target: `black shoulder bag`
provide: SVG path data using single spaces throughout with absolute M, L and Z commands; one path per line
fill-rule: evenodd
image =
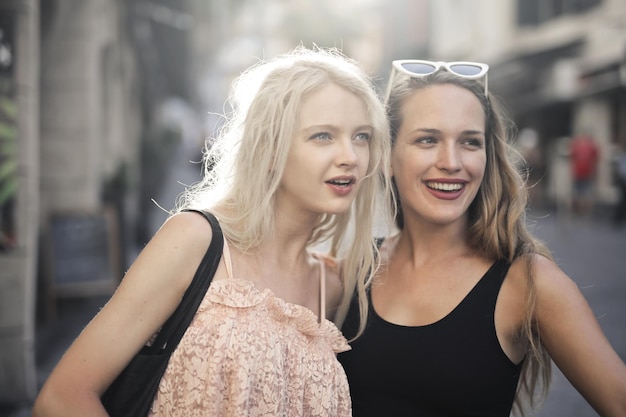
M 101 399 L 104 406 L 111 417 L 142 417 L 148 414 L 171 355 L 175 349 L 193 318 L 209 286 L 221 259 L 223 248 L 223 235 L 217 219 L 211 213 L 194 210 L 184 210 L 197 212 L 205 216 L 211 225 L 213 233 L 212 241 L 178 307 L 161 328 L 153 344 L 142 348 L 104 393 Z

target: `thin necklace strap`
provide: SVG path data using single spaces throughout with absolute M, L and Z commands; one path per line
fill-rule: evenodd
M 224 260 L 228 278 L 231 279 L 233 278 L 232 267 L 232 263 L 229 248 L 229 246 L 225 237 L 224 236 L 223 252 Z

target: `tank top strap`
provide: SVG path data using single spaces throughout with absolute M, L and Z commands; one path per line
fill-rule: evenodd
M 323 256 L 318 253 L 313 252 L 312 255 L 315 259 L 317 259 L 320 266 L 320 311 L 319 318 L 321 324 L 326 320 L 326 275 L 325 266 L 326 266 L 324 261 Z
M 489 269 L 485 275 L 493 276 L 492 280 L 495 282 L 495 288 L 498 293 L 503 282 L 506 277 L 511 264 L 512 263 L 505 259 L 500 259 L 495 261 L 491 268 Z
M 326 282 L 325 263 L 323 259 L 319 259 L 320 267 L 320 323 L 323 323 L 326 319 Z
M 230 252 L 228 243 L 225 237 L 224 238 L 223 251 L 223 255 L 226 269 L 227 273 L 228 279 L 232 279 L 233 277 L 233 272 L 232 274 L 233 269 L 232 264 Z
M 500 259 L 495 261 L 475 286 L 466 296 L 462 303 L 465 308 L 470 305 L 477 306 L 474 308 L 485 309 L 487 314 L 494 314 L 499 292 L 509 270 L 510 264 L 506 259 Z M 461 310 L 457 309 L 457 312 Z

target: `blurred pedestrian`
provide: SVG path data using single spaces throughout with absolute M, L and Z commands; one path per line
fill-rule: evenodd
M 570 159 L 574 186 L 573 207 L 574 214 L 577 214 L 585 216 L 590 214 L 593 208 L 594 190 L 597 167 L 599 156 L 599 151 L 594 139 L 589 132 L 585 130 L 572 138 L 570 145 Z
M 556 220 L 561 220 L 561 214 L 564 214 L 566 219 L 572 213 L 573 187 L 573 179 L 571 173 L 569 145 L 572 138 L 567 136 L 557 138 L 553 141 L 552 158 L 549 167 L 550 186 L 555 200 L 558 219 Z
M 601 416 L 626 416 L 626 366 L 606 339 L 590 307 L 574 282 L 557 266 L 546 247 L 532 235 L 526 225 L 527 189 L 511 150 L 508 123 L 495 97 L 487 93 L 487 65 L 479 63 L 444 63 L 408 60 L 394 61 L 388 89 L 388 108 L 392 142 L 391 171 L 395 188 L 396 224 L 398 231 L 385 238 L 381 244 L 382 265 L 367 290 L 369 307 L 366 321 L 360 320 L 359 305 L 353 303 L 342 329 L 351 340 L 351 350 L 338 354 L 350 381 L 354 417 L 375 416 L 509 416 L 515 403 L 522 412 L 527 401 L 533 406 L 536 388 L 549 389 L 551 359 Z
M 626 220 L 626 142 L 621 142 L 613 159 L 612 174 L 613 172 L 613 181 L 618 191 L 618 200 L 615 209 L 613 221 L 616 225 L 621 226 Z
M 349 390 L 345 374 L 335 354 L 349 348 L 344 337 L 330 320 L 347 290 L 348 301 L 358 276 L 362 282 L 368 270 L 373 269 L 376 256 L 372 234 L 374 198 L 381 183 L 378 172 L 389 153 L 388 128 L 383 106 L 365 72 L 336 50 L 298 48 L 292 53 L 256 65 L 239 77 L 234 85 L 232 119 L 207 151 L 204 181 L 188 189 L 179 207 L 208 210 L 218 218 L 225 237 L 223 257 L 210 287 L 185 335 L 171 357 L 151 409 L 149 416 L 351 416 Z M 211 229 L 202 216 L 189 212 L 173 214 L 146 246 L 127 273 L 113 297 L 74 342 L 45 383 L 34 406 L 34 416 L 106 416 L 99 397 L 175 309 L 212 237 Z M 317 245 L 328 240 L 329 253 L 316 252 Z M 360 227 L 348 234 L 353 221 Z
M 517 142 L 517 148 L 523 158 L 522 169 L 527 181 L 529 190 L 529 203 L 533 209 L 540 209 L 543 205 L 543 192 L 544 186 L 545 168 L 542 151 L 540 147 L 539 138 L 537 131 L 531 128 L 525 128 L 519 131 Z

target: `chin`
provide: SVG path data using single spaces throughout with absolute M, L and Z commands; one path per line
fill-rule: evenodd
M 343 207 L 329 207 L 324 210 L 322 210 L 322 214 L 333 215 L 340 215 L 348 212 L 350 208 L 350 205 Z
M 435 224 L 443 225 L 447 225 L 453 223 L 463 220 L 466 216 L 467 212 L 451 213 L 439 213 L 434 214 L 425 218 L 429 221 Z

